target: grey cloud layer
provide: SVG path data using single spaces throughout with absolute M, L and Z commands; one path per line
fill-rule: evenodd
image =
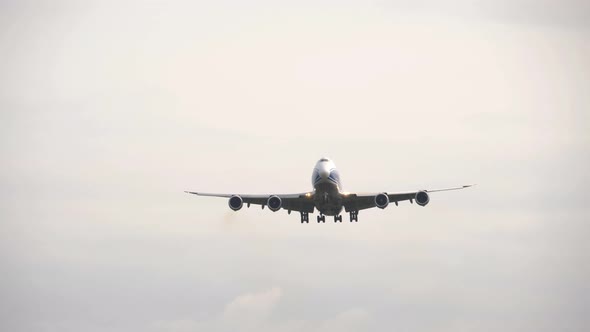
M 589 212 L 583 193 L 590 181 L 588 174 L 590 57 L 585 4 L 572 1 L 558 4 L 522 2 L 452 2 L 445 6 L 426 2 L 418 6 L 350 3 L 341 5 L 237 6 L 194 4 L 98 3 L 92 6 L 65 1 L 55 8 L 40 4 L 2 4 L 0 26 L 0 146 L 4 155 L 0 167 L 0 328 L 12 331 L 303 331 L 442 331 L 530 331 L 581 330 L 590 323 L 583 310 L 589 306 L 587 242 Z M 468 191 L 436 194 L 427 209 L 405 204 L 382 211 L 362 211 L 359 224 L 300 225 L 297 216 L 253 209 L 232 213 L 224 200 L 200 199 L 183 194 L 184 189 L 226 192 L 298 192 L 309 190 L 312 165 L 325 154 L 339 165 L 346 191 L 401 191 L 477 182 L 479 186 Z

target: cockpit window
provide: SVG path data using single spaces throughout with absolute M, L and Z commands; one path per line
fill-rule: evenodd
M 321 160 L 320 158 L 320 162 L 327 162 L 330 160 L 326 158 L 322 158 Z

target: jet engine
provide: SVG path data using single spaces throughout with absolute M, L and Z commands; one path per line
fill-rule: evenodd
M 379 208 L 383 209 L 387 207 L 389 203 L 389 198 L 387 194 L 383 193 L 376 195 L 374 199 L 375 203 L 375 205 Z
M 269 197 L 267 201 L 267 205 L 271 211 L 275 212 L 279 210 L 282 206 L 282 202 L 281 198 L 275 195 L 273 195 Z
M 234 196 L 231 196 L 228 203 L 230 208 L 234 211 L 240 210 L 242 208 L 243 204 L 243 200 L 240 196 L 236 195 L 232 195 Z
M 429 196 L 427 192 L 425 191 L 420 191 L 416 193 L 415 200 L 418 205 L 423 206 L 427 205 L 429 202 Z

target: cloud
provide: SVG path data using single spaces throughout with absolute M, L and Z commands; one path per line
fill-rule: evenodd
M 564 321 L 581 331 L 588 324 L 587 306 L 589 209 L 583 190 L 590 181 L 588 172 L 590 57 L 588 42 L 588 5 L 580 2 L 459 0 L 441 3 L 428 0 L 406 5 L 396 1 L 373 5 L 366 2 L 323 6 L 306 0 L 308 4 L 148 3 L 114 2 L 95 5 L 62 2 L 62 6 L 8 5 L 0 12 L 1 81 L 0 86 L 0 146 L 8 157 L 0 165 L 0 258 L 2 269 L 0 324 L 6 331 L 270 331 L 391 330 L 414 331 L 466 330 L 511 330 L 563 330 Z M 231 212 L 226 201 L 184 195 L 183 190 L 258 193 L 309 191 L 309 176 L 315 159 L 327 154 L 336 161 L 349 191 L 410 190 L 476 182 L 481 186 L 469 191 L 441 193 L 424 209 L 409 204 L 362 212 L 360 223 L 300 225 L 297 215 L 254 208 Z
M 359 308 L 354 308 L 345 311 L 321 323 L 321 325 L 315 331 L 319 332 L 340 331 L 338 332 L 355 331 L 365 331 L 369 330 L 370 320 L 370 314 L 366 310 Z
M 273 287 L 266 290 L 239 295 L 225 305 L 223 312 L 215 316 L 202 320 L 187 318 L 168 321 L 160 321 L 154 324 L 154 331 L 181 332 L 212 331 L 224 332 L 229 331 L 269 331 L 292 332 L 297 331 L 320 332 L 338 331 L 342 332 L 363 331 L 367 330 L 370 325 L 371 316 L 367 310 L 360 308 L 352 308 L 341 312 L 331 317 L 317 320 L 300 320 L 302 319 L 272 317 L 272 313 L 283 297 L 283 290 L 279 287 Z
M 226 305 L 222 313 L 212 317 L 200 320 L 191 318 L 184 318 L 176 320 L 156 322 L 155 326 L 156 330 L 161 331 L 187 332 L 194 331 L 256 331 L 265 330 L 269 325 L 270 315 L 282 296 L 282 289 L 278 287 L 274 287 L 258 292 L 253 292 L 240 295 L 235 298 Z
M 282 290 L 276 286 L 272 288 L 258 293 L 250 293 L 238 296 L 234 300 L 227 304 L 223 313 L 223 318 L 226 322 L 247 323 L 253 325 L 255 325 L 268 319 L 272 311 L 282 296 Z

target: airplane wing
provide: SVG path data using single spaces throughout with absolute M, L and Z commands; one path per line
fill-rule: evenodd
M 343 195 L 343 204 L 346 212 L 355 211 L 376 207 L 375 197 L 381 193 L 367 193 L 361 194 L 351 193 Z M 460 187 L 430 190 L 425 190 L 401 193 L 395 193 L 391 194 L 387 193 L 382 193 L 387 195 L 389 202 L 398 205 L 398 202 L 408 200 L 412 203 L 418 193 L 423 192 L 430 193 L 442 191 L 458 190 L 470 187 L 473 185 L 464 185 Z
M 252 204 L 261 205 L 263 209 L 266 205 L 268 200 L 271 196 L 276 196 L 280 198 L 282 202 L 281 208 L 289 211 L 293 211 L 313 213 L 315 206 L 313 202 L 311 193 L 287 194 L 268 195 L 228 194 L 222 194 L 208 193 L 185 191 L 187 193 L 202 196 L 229 198 L 236 196 L 239 196 L 248 207 Z

